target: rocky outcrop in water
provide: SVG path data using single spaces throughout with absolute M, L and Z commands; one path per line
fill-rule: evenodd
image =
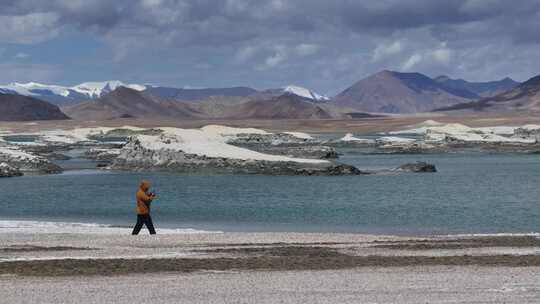
M 117 158 L 120 153 L 120 149 L 95 148 L 91 148 L 91 149 L 85 151 L 84 153 L 84 157 L 88 159 L 97 161 L 102 162 L 111 162 L 115 159 Z
M 18 169 L 24 172 L 34 172 L 44 174 L 49 174 L 60 173 L 63 171 L 61 167 L 53 163 L 47 159 L 41 156 L 34 155 L 23 151 L 15 147 L 5 146 L 0 146 L 0 163 L 5 163 L 10 166 Z
M 397 171 L 401 171 L 417 173 L 430 173 L 437 172 L 435 165 L 424 162 L 417 162 L 415 163 L 408 163 L 400 166 L 395 170 Z
M 0 178 L 5 177 L 14 177 L 21 176 L 24 174 L 17 168 L 13 167 L 6 163 L 0 163 Z
M 316 159 L 335 159 L 339 158 L 338 152 L 332 147 L 317 145 L 277 145 L 279 146 L 260 144 L 262 145 L 255 145 L 253 144 L 245 147 L 262 153 L 266 153 L 274 155 L 281 155 L 293 157 Z
M 299 137 L 291 134 L 283 133 L 270 133 L 266 134 L 238 134 L 227 139 L 227 143 L 237 146 L 264 153 L 275 155 L 281 155 L 293 157 L 316 159 L 337 159 L 339 155 L 335 148 L 321 144 L 321 142 L 307 135 L 306 137 Z M 302 135 L 304 133 L 298 133 Z
M 290 134 L 282 133 L 269 133 L 267 134 L 237 134 L 233 137 L 229 137 L 227 141 L 230 144 L 238 146 L 265 145 L 297 145 L 301 144 L 316 143 L 315 139 L 307 138 L 300 138 L 296 136 Z
M 514 136 L 520 138 L 529 138 L 536 139 L 536 141 L 540 141 L 540 126 L 535 127 L 537 128 L 525 127 L 516 128 L 514 131 Z
M 282 175 L 356 175 L 364 173 L 353 166 L 333 163 L 324 161 L 312 162 L 288 161 L 277 161 L 262 159 L 246 159 L 231 157 L 211 157 L 204 155 L 192 153 L 187 153 L 181 150 L 176 149 L 154 148 L 147 148 L 152 145 L 147 143 L 143 144 L 138 137 L 132 137 L 120 152 L 113 162 L 110 168 L 121 170 L 153 170 L 176 171 L 184 172 L 195 171 L 199 172 L 204 171 L 231 173 Z M 163 136 L 154 138 L 165 145 L 174 145 L 176 140 L 181 142 L 186 139 Z M 245 151 L 242 148 L 240 152 Z

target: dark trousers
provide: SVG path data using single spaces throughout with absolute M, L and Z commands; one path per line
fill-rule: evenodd
M 151 216 L 148 214 L 144 215 L 138 214 L 137 217 L 137 222 L 133 230 L 132 235 L 137 235 L 140 231 L 143 225 L 146 225 L 151 235 L 156 234 L 156 232 L 154 228 Z

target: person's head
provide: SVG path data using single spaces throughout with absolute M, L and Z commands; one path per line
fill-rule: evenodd
M 141 181 L 140 185 L 140 189 L 146 192 L 147 191 L 149 190 L 151 186 L 150 182 L 149 182 L 145 180 L 144 180 L 142 181 Z

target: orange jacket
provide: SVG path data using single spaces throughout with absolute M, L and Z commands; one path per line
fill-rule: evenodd
M 137 208 L 137 214 L 144 215 L 146 215 L 150 213 L 150 203 L 152 202 L 153 198 L 145 193 L 147 192 L 141 188 L 140 187 L 136 194 Z

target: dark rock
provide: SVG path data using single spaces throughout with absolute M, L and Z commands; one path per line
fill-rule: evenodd
M 258 145 L 283 145 L 315 143 L 316 141 L 312 139 L 307 139 L 299 138 L 289 134 L 283 133 L 278 133 L 276 134 L 238 134 L 234 137 L 228 140 L 228 143 L 233 145 L 247 147 L 245 146 Z
M 93 148 L 92 149 L 86 150 L 84 153 L 83 157 L 92 160 L 103 162 L 112 162 L 119 154 L 119 150 L 117 149 L 94 148 Z
M 267 154 L 277 155 L 281 155 L 298 158 L 319 159 L 335 159 L 339 158 L 339 154 L 334 148 L 326 146 L 312 145 L 278 145 L 278 146 L 262 144 L 263 145 L 253 145 L 243 146 L 255 151 Z
M 57 153 L 53 152 L 53 153 L 42 154 L 40 155 L 50 160 L 55 160 L 64 161 L 72 159 L 70 156 L 59 153 Z
M 23 174 L 19 169 L 11 166 L 6 163 L 0 163 L 0 178 L 3 177 L 13 177 L 22 176 Z
M 415 163 L 410 163 L 399 166 L 396 170 L 398 171 L 402 171 L 418 173 L 426 173 L 437 172 L 435 165 L 424 162 L 417 162 Z

